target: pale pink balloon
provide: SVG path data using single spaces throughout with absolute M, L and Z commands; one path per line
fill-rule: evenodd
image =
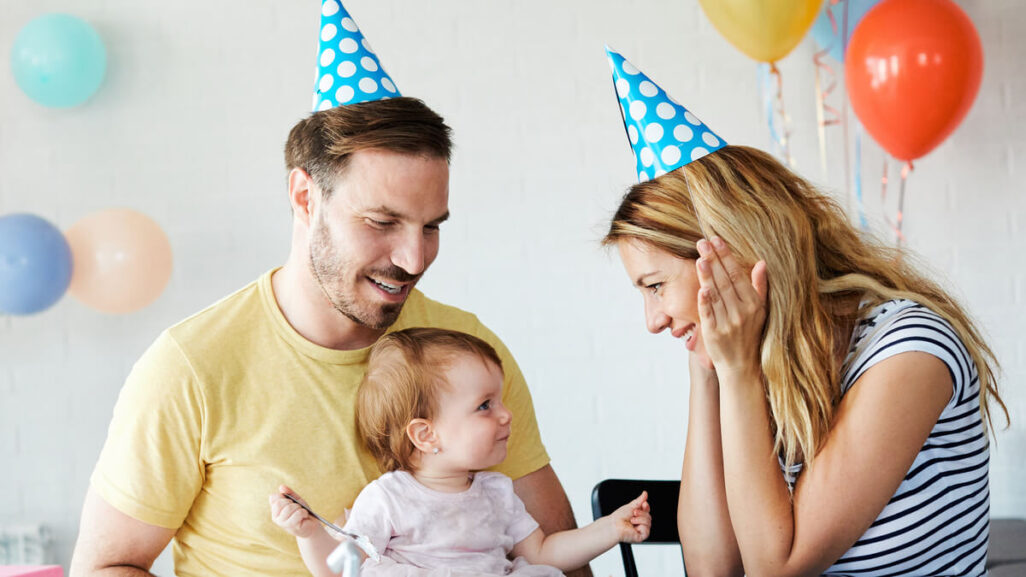
M 81 219 L 64 232 L 71 249 L 73 260 L 73 270 L 69 293 L 88 306 L 107 313 L 126 313 L 138 310 L 153 302 L 162 292 L 169 280 L 172 268 L 172 254 L 169 241 L 159 225 L 147 216 L 131 209 L 111 209 L 92 214 Z

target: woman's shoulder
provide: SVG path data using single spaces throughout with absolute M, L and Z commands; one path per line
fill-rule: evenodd
M 902 352 L 925 352 L 937 357 L 947 365 L 958 390 L 960 382 L 971 373 L 971 357 L 957 332 L 944 317 L 921 303 L 905 299 L 895 299 L 867 307 L 860 316 L 853 334 L 848 356 L 845 362 L 846 368 L 842 390 L 846 391 L 865 371 L 875 364 Z
M 875 304 L 865 304 L 860 307 L 859 320 L 859 325 L 870 327 L 900 318 L 911 311 L 915 311 L 940 317 L 929 308 L 915 301 L 907 299 L 891 299 Z
M 850 352 L 865 351 L 867 345 L 874 349 L 884 345 L 897 335 L 902 339 L 921 338 L 936 333 L 958 339 L 956 331 L 945 318 L 925 305 L 906 299 L 893 299 L 874 305 L 864 307 L 860 313 L 853 335 Z

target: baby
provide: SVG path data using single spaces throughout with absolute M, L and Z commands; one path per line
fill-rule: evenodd
M 361 570 L 364 575 L 507 575 L 553 577 L 584 565 L 619 542 L 639 543 L 649 536 L 651 521 L 646 493 L 612 513 L 584 527 L 545 535 L 514 492 L 511 478 L 485 470 L 504 461 L 513 416 L 502 402 L 503 373 L 500 359 L 491 345 L 469 334 L 433 328 L 414 328 L 387 334 L 372 347 L 365 376 L 358 392 L 356 412 L 358 431 L 385 474 L 368 485 L 357 498 L 344 529 L 365 536 L 382 555 L 381 560 L 366 559 Z M 271 496 L 271 511 L 274 522 L 296 537 L 306 565 L 314 576 L 332 576 L 325 559 L 338 544 L 305 510 L 279 493 Z M 295 494 L 283 486 L 282 493 Z

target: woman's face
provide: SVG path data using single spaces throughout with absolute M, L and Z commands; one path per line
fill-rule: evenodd
M 657 333 L 669 328 L 673 337 L 682 339 L 688 351 L 697 355 L 697 359 L 701 365 L 711 370 L 712 366 L 701 339 L 698 309 L 698 292 L 700 287 L 696 267 L 696 261 L 679 258 L 669 253 L 636 240 L 625 240 L 617 243 L 620 256 L 628 276 L 643 295 L 646 325 L 650 332 Z

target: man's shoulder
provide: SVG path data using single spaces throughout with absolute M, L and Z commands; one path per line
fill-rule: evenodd
M 262 276 L 201 310 L 191 315 L 168 328 L 166 332 L 178 345 L 193 344 L 188 347 L 198 346 L 202 348 L 205 344 L 213 342 L 222 342 L 226 339 L 230 339 L 235 335 L 243 335 L 251 329 L 254 323 L 259 322 L 263 316 L 264 299 L 261 293 L 261 283 L 265 280 Z

